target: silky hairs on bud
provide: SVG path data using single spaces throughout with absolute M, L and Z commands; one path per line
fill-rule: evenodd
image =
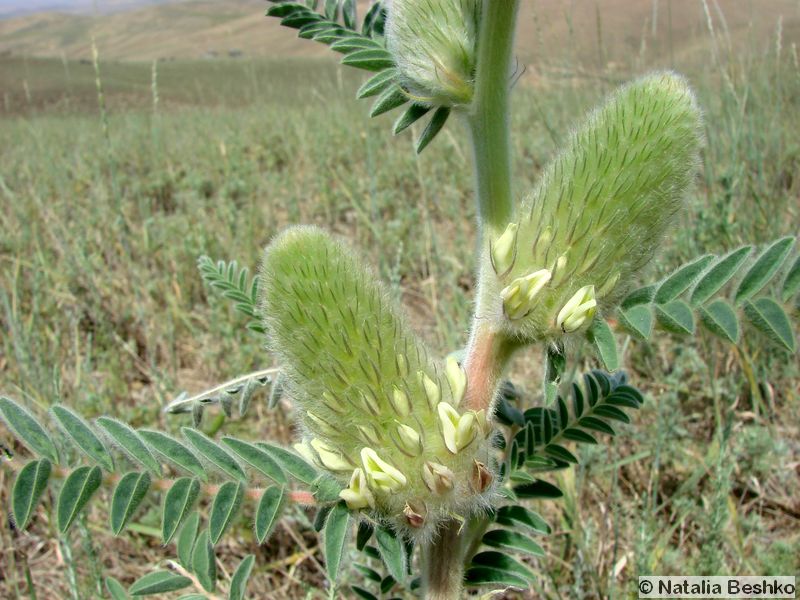
M 495 300 L 485 317 L 493 320 L 512 337 L 526 342 L 552 339 L 588 328 L 596 311 L 612 308 L 631 284 L 635 274 L 650 261 L 675 214 L 679 211 L 696 169 L 702 138 L 701 116 L 693 94 L 684 79 L 668 71 L 647 76 L 620 88 L 573 133 L 565 149 L 548 165 L 533 193 L 522 203 L 505 233 L 487 244 L 486 255 L 495 275 L 490 283 Z
M 343 488 L 340 496 L 352 510 L 369 510 L 415 539 L 433 535 L 439 523 L 453 514 L 467 516 L 487 506 L 486 494 L 492 490 L 470 485 L 476 462 L 492 466 L 485 414 L 458 408 L 467 380 L 462 368 L 455 360 L 435 361 L 411 329 L 404 323 L 382 285 L 364 262 L 342 243 L 314 227 L 294 227 L 279 235 L 267 248 L 259 280 L 263 316 L 271 349 L 279 358 L 286 377 L 289 397 L 298 406 L 304 441 L 298 450 L 338 480 Z M 435 485 L 431 485 L 430 464 L 440 465 Z
M 385 32 L 388 48 L 398 67 L 402 84 L 412 99 L 420 103 L 449 106 L 469 104 L 473 94 L 480 0 L 392 0 L 389 6 Z

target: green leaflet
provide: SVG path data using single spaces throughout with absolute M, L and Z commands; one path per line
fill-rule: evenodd
M 645 340 L 649 339 L 652 332 L 653 322 L 653 315 L 648 305 L 637 305 L 625 310 L 619 310 L 619 318 L 621 326 L 634 335 L 639 338 Z
M 192 580 L 187 577 L 178 574 L 167 570 L 161 570 L 155 572 L 146 574 L 138 579 L 129 587 L 128 592 L 134 596 L 142 596 L 162 594 L 171 592 L 186 588 L 192 584 Z
M 430 107 L 421 104 L 411 103 L 407 110 L 396 120 L 393 129 L 393 135 L 396 135 L 402 132 L 429 112 Z
M 113 577 L 109 576 L 105 578 L 106 588 L 112 600 L 128 600 L 129 597 L 123 585 Z
M 778 240 L 765 249 L 746 273 L 740 283 L 735 295 L 735 300 L 738 304 L 751 297 L 764 287 L 782 265 L 795 242 L 795 237 L 786 237 Z
M 41 497 L 46 488 L 52 467 L 51 462 L 47 458 L 29 462 L 18 472 L 11 495 L 12 510 L 17 529 L 22 530 L 26 528 Z
M 408 97 L 399 85 L 394 84 L 383 90 L 373 104 L 370 110 L 369 116 L 373 118 L 390 111 L 404 104 L 408 101 Z
M 199 532 L 200 516 L 197 511 L 193 511 L 185 520 L 178 534 L 176 545 L 177 554 L 180 564 L 187 569 L 192 569 L 191 560 L 192 552 Z
M 763 297 L 752 301 L 745 301 L 744 308 L 745 314 L 753 325 L 757 329 L 774 342 L 782 346 L 790 352 L 794 353 L 796 349 L 795 337 L 788 317 L 782 307 L 770 297 Z
M 484 567 L 498 569 L 521 577 L 528 581 L 532 581 L 536 578 L 533 572 L 527 567 L 512 557 L 504 553 L 495 551 L 484 551 L 475 555 L 472 560 L 472 566 Z
M 328 578 L 334 586 L 338 578 L 339 568 L 347 537 L 350 513 L 345 503 L 341 501 L 334 506 L 327 518 L 324 530 L 324 539 L 325 561 Z
M 739 324 L 735 313 L 731 305 L 725 300 L 721 299 L 717 299 L 705 307 L 699 308 L 699 314 L 703 325 L 712 333 L 732 343 L 737 344 L 739 337 Z
M 158 431 L 145 429 L 139 429 L 138 433 L 156 452 L 180 468 L 199 478 L 205 482 L 207 479 L 207 473 L 201 462 L 197 458 L 185 445 L 167 434 Z
M 196 575 L 198 580 L 204 589 L 209 592 L 213 592 L 216 587 L 216 564 L 213 546 L 210 542 L 208 530 L 203 530 L 197 538 L 192 554 L 192 569 Z
M 176 479 L 164 496 L 164 501 L 162 511 L 162 540 L 165 545 L 171 540 L 183 520 L 191 510 L 199 496 L 200 484 L 198 480 L 186 477 Z
M 53 463 L 58 463 L 58 454 L 51 438 L 29 411 L 7 397 L 0 397 L 0 415 L 17 438 L 27 446 L 34 453 L 48 459 Z
M 656 319 L 659 325 L 665 330 L 671 333 L 680 334 L 693 334 L 695 330 L 693 313 L 690 306 L 682 300 L 674 300 L 664 304 L 655 306 Z
M 232 577 L 228 600 L 245 600 L 245 595 L 247 583 L 253 568 L 255 557 L 253 554 L 249 554 L 243 558 Z
M 57 505 L 57 519 L 59 531 L 64 534 L 69 528 L 81 510 L 88 502 L 99 487 L 102 481 L 102 474 L 99 467 L 82 466 L 72 471 L 65 481 L 59 494 Z
M 240 482 L 225 482 L 219 489 L 214 499 L 209 518 L 209 538 L 212 545 L 216 545 L 239 511 L 244 496 L 245 486 Z
M 157 476 L 161 476 L 161 468 L 138 433 L 125 423 L 108 417 L 99 417 L 96 422 L 108 435 L 112 440 L 124 450 L 127 455 L 133 459 L 136 463 L 140 464 Z
M 186 427 L 182 427 L 181 431 L 184 436 L 194 448 L 199 453 L 214 466 L 223 473 L 235 479 L 246 481 L 247 477 L 242 468 L 232 455 L 218 445 L 212 440 L 198 430 Z
M 135 472 L 128 473 L 122 477 L 116 487 L 111 501 L 110 520 L 111 529 L 116 537 L 121 533 L 145 497 L 151 483 L 151 478 L 147 472 Z
M 788 302 L 790 298 L 800 290 L 800 257 L 799 255 L 789 270 L 783 284 L 782 299 L 784 302 Z
M 111 472 L 114 468 L 112 458 L 105 446 L 89 425 L 80 415 L 63 405 L 53 405 L 50 410 L 62 429 L 87 456 L 102 466 L 106 471 Z
M 231 437 L 223 437 L 222 442 L 235 452 L 239 457 L 256 470 L 276 483 L 280 485 L 288 485 L 288 480 L 283 470 L 277 462 L 272 458 L 268 452 L 250 443 Z
M 258 504 L 255 516 L 255 528 L 256 538 L 259 544 L 263 544 L 268 538 L 280 517 L 286 502 L 288 496 L 285 488 L 278 486 L 270 486 L 264 491 Z
M 444 106 L 439 106 L 436 110 L 418 139 L 415 144 L 415 150 L 416 154 L 420 154 L 442 129 L 449 117 L 451 111 L 450 107 Z
M 654 295 L 654 302 L 658 304 L 665 304 L 674 300 L 692 286 L 706 267 L 715 258 L 711 255 L 706 255 L 682 267 L 668 277 L 665 281 L 661 283 Z
M 259 442 L 255 445 L 264 450 L 287 472 L 293 477 L 302 483 L 310 485 L 320 476 L 318 470 L 296 454 L 292 452 L 274 445 L 263 442 Z
M 514 587 L 523 589 L 527 589 L 528 585 L 526 579 L 515 574 L 501 569 L 481 566 L 473 566 L 466 571 L 465 578 L 465 583 L 469 586 L 481 587 L 486 586 L 491 586 Z
M 377 527 L 375 530 L 375 537 L 381 557 L 388 571 L 395 580 L 402 581 L 405 579 L 406 555 L 401 540 L 391 531 L 384 527 Z
M 386 69 L 373 76 L 362 85 L 357 92 L 356 96 L 360 99 L 370 97 L 380 93 L 393 84 L 397 77 L 397 73 L 395 69 Z
M 487 546 L 506 549 L 525 553 L 537 556 L 545 556 L 544 549 L 537 543 L 527 536 L 519 532 L 502 529 L 499 529 L 486 532 L 481 540 Z
M 745 246 L 733 251 L 716 261 L 702 277 L 693 290 L 691 296 L 691 303 L 696 306 L 705 303 L 727 283 L 732 278 L 749 255 L 753 246 Z
M 587 338 L 593 346 L 595 352 L 602 362 L 607 371 L 616 371 L 619 367 L 619 362 L 617 350 L 616 339 L 606 320 L 598 316 L 594 320 L 591 326 L 587 332 Z

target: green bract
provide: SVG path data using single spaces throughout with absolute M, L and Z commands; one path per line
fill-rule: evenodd
M 471 514 L 476 507 L 486 505 L 482 497 L 493 477 L 483 477 L 489 463 L 485 412 L 458 410 L 466 385 L 465 373 L 454 360 L 439 365 L 398 315 L 382 286 L 351 251 L 317 228 L 297 227 L 284 232 L 266 250 L 261 276 L 262 308 L 270 345 L 286 367 L 290 393 L 300 407 L 306 435 L 297 450 L 335 475 L 347 487 L 340 495 L 352 509 L 371 509 L 407 531 L 429 533 L 448 513 Z
M 488 258 L 496 277 L 486 277 L 495 301 L 485 307 L 491 319 L 512 336 L 527 341 L 548 339 L 588 327 L 596 310 L 613 306 L 628 286 L 634 274 L 648 262 L 681 204 L 697 163 L 701 139 L 701 119 L 694 97 L 683 78 L 668 72 L 646 76 L 620 89 L 575 132 L 565 150 L 547 167 L 537 188 L 520 206 L 514 220 L 498 238 L 488 241 Z

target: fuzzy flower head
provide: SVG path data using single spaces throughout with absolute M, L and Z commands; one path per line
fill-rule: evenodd
M 522 341 L 545 341 L 588 329 L 596 312 L 612 308 L 624 294 L 636 275 L 651 259 L 676 214 L 680 210 L 695 169 L 702 139 L 700 114 L 693 94 L 683 79 L 671 73 L 657 73 L 635 81 L 618 90 L 575 131 L 566 147 L 545 170 L 539 183 L 503 231 L 487 241 L 485 259 L 495 300 L 485 318 L 492 319 L 511 336 Z
M 280 357 L 286 373 L 288 391 L 298 406 L 304 440 L 295 447 L 301 455 L 336 478 L 342 486 L 340 496 L 352 510 L 370 511 L 412 537 L 431 536 L 441 521 L 458 514 L 465 517 L 486 506 L 486 495 L 494 478 L 488 438 L 491 432 L 484 411 L 469 411 L 461 405 L 469 383 L 465 371 L 453 356 L 441 362 L 430 357 L 426 348 L 398 316 L 386 292 L 360 260 L 343 245 L 315 228 L 293 228 L 277 238 L 268 248 L 261 273 L 262 308 L 272 350 Z M 488 466 L 476 474 L 477 464 Z
M 413 99 L 422 103 L 448 106 L 469 104 L 472 98 L 475 67 L 476 44 L 480 4 L 478 0 L 392 0 L 389 7 L 386 29 L 387 45 L 398 66 L 404 87 Z

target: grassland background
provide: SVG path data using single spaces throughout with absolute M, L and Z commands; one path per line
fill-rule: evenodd
M 295 51 L 297 40 L 259 18 L 277 53 L 262 57 L 253 39 L 261 30 L 228 28 L 215 42 L 184 44 L 171 38 L 174 59 L 157 62 L 158 105 L 153 102 L 151 59 L 168 55 L 148 37 L 114 46 L 121 33 L 92 22 L 52 47 L 20 34 L 0 65 L 0 390 L 43 413 L 53 402 L 64 402 L 88 416 L 108 413 L 133 423 L 175 430 L 184 420 L 164 417 L 160 408 L 181 390 L 197 391 L 238 374 L 273 364 L 258 337 L 244 329 L 242 319 L 202 284 L 194 263 L 202 253 L 256 267 L 260 251 L 275 233 L 290 223 L 314 223 L 345 236 L 368 256 L 431 346 L 443 354 L 464 344 L 470 311 L 475 216 L 467 140 L 455 120 L 421 157 L 413 155 L 411 135 L 391 138 L 389 118 L 367 120 L 367 105 L 351 98 L 362 78 L 314 50 Z M 581 449 L 582 465 L 559 476 L 566 498 L 536 507 L 554 524 L 555 534 L 544 541 L 549 556 L 532 564 L 541 574 L 536 593 L 548 598 L 630 598 L 638 574 L 800 574 L 800 394 L 797 362 L 749 331 L 737 349 L 705 336 L 680 344 L 665 335 L 652 346 L 626 339 L 626 370 L 649 393 L 645 409 L 613 444 Z M 709 3 L 673 3 L 673 28 L 666 29 L 664 1 L 653 25 L 651 3 L 612 2 L 524 8 L 519 52 L 521 76 L 513 94 L 516 194 L 525 194 L 576 120 L 620 82 L 653 68 L 675 67 L 689 77 L 705 110 L 707 142 L 696 188 L 647 278 L 653 279 L 692 257 L 798 232 L 800 205 L 800 70 L 796 49 L 800 3 Z M 169 555 L 158 542 L 159 514 L 156 498 L 140 514 L 132 532 L 115 540 L 105 531 L 106 503 L 98 501 L 65 543 L 56 541 L 48 511 L 40 510 L 29 532 L 0 529 L 0 597 L 24 597 L 28 570 L 40 598 L 99 597 L 100 576 L 107 571 L 128 583 Z M 218 550 L 227 577 L 239 557 L 254 551 L 258 561 L 250 590 L 254 598 L 324 598 L 320 551 L 306 511 L 294 509 L 268 545 L 257 547 L 248 531 L 253 506 L 247 506 L 238 526 Z M 291 440 L 291 412 L 285 407 L 271 412 L 259 401 L 243 421 L 225 423 L 224 431 L 252 439 Z M 532 351 L 517 358 L 511 374 L 533 403 L 538 392 L 540 357 Z M 100 118 L 93 66 L 85 60 L 92 26 L 97 34 L 107 119 Z M 209 47 L 246 49 L 241 58 L 198 59 Z M 10 472 L 0 468 L 0 505 L 6 523 Z M 0 22 L 0 48 L 9 49 L 8 25 Z M 24 454 L 1 427 L 0 443 Z M 198 3 L 196 19 L 211 18 L 205 3 Z M 720 429 L 730 432 L 726 446 L 718 445 Z M 344 581 L 358 582 L 356 572 L 348 569 Z

